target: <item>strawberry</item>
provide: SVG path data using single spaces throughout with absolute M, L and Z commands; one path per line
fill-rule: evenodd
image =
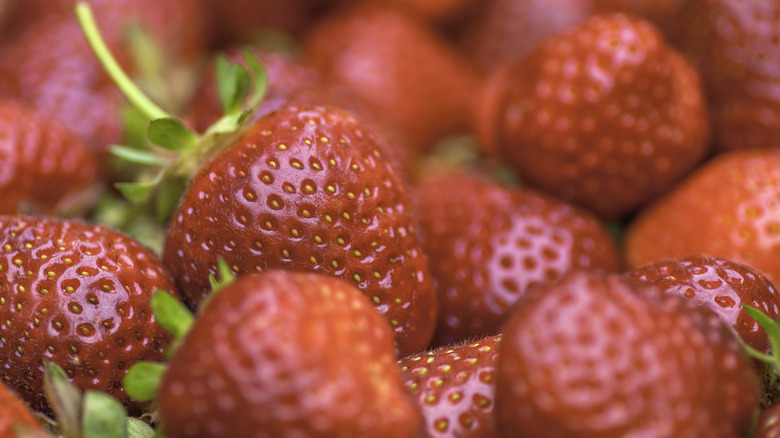
M 305 45 L 308 57 L 326 81 L 346 85 L 392 128 L 400 133 L 403 139 L 401 144 L 412 156 L 429 151 L 442 137 L 467 130 L 469 110 L 478 79 L 473 67 L 457 52 L 434 33 L 423 20 L 402 10 L 371 2 L 367 2 L 325 18 L 306 36 Z
M 776 59 L 780 56 L 780 3 L 774 0 L 729 1 L 725 0 L 705 0 L 701 1 L 687 1 L 681 24 L 686 30 L 681 38 L 680 44 L 696 63 L 706 89 L 713 123 L 715 146 L 719 151 L 752 148 L 776 148 L 776 138 L 780 132 L 780 96 L 777 92 L 780 81 Z
M 7 385 L 0 383 L 0 404 L 3 408 L 0 412 L 0 438 L 18 438 L 17 428 L 21 427 L 31 431 L 41 429 L 30 410 Z
M 665 259 L 704 254 L 731 260 L 748 265 L 760 271 L 776 284 L 780 281 L 780 266 L 778 260 L 780 225 L 775 218 L 780 197 L 780 150 L 746 150 L 727 153 L 714 158 L 699 168 L 686 180 L 671 192 L 643 211 L 627 228 L 625 238 L 625 253 L 628 264 L 634 268 Z
M 765 314 L 774 319 L 780 317 L 780 293 L 768 279 L 750 267 L 728 260 L 705 256 L 691 256 L 686 258 L 667 260 L 641 267 L 627 273 L 627 277 L 637 283 L 652 286 L 664 293 L 684 296 L 712 310 L 731 326 L 745 343 L 759 351 L 766 351 L 769 347 L 767 334 L 748 313 L 743 310 L 743 305 L 748 305 L 758 308 Z
M 511 316 L 502 339 L 496 371 L 495 409 L 497 428 L 500 437 L 623 437 L 627 436 L 732 438 L 746 433 L 758 404 L 758 380 L 752 364 L 727 326 L 712 312 L 680 297 L 660 294 L 651 288 L 636 288 L 620 277 L 578 272 L 563 277 L 558 282 L 539 286 L 517 306 Z
M 63 367 L 73 382 L 81 388 L 108 392 L 124 403 L 130 404 L 120 382 L 129 366 L 141 359 L 160 360 L 169 338 L 156 324 L 150 308 L 149 297 L 156 289 L 174 290 L 171 278 L 156 256 L 129 237 L 99 226 L 88 225 L 81 222 L 29 217 L 0 216 L 0 322 L 0 375 L 33 409 L 47 411 L 47 405 L 43 392 L 43 360 L 48 360 Z
M 754 438 L 777 438 L 780 434 L 780 404 L 776 404 L 762 410 L 758 422 L 758 424 L 754 433 L 751 437 Z
M 619 255 L 613 240 L 598 220 L 588 213 L 531 189 L 504 186 L 480 177 L 462 172 L 423 181 L 417 188 L 414 197 L 418 210 L 424 252 L 428 256 L 431 273 L 438 296 L 439 318 L 433 344 L 442 345 L 499 333 L 510 308 L 534 285 L 554 280 L 570 270 L 587 269 L 615 272 L 620 268 Z
M 426 437 L 448 436 L 467 437 L 495 437 L 495 423 L 493 417 L 493 397 L 495 389 L 494 381 L 498 347 L 501 339 L 500 334 L 464 344 L 446 347 L 404 358 L 400 363 L 404 385 L 414 398 L 423 414 L 426 425 Z
M 75 196 L 95 181 L 98 171 L 96 158 L 75 134 L 59 122 L 38 114 L 31 109 L 17 102 L 0 100 L 0 167 L 0 213 L 5 214 L 17 213 L 21 210 L 52 213 L 62 201 Z
M 172 218 L 166 239 L 163 260 L 170 269 L 188 306 L 196 307 L 210 289 L 208 276 L 216 273 L 217 259 L 223 257 L 235 272 L 242 275 L 273 268 L 295 271 L 327 273 L 355 284 L 365 293 L 393 327 L 400 353 L 404 355 L 420 351 L 428 345 L 435 325 L 436 305 L 435 294 L 411 215 L 412 207 L 403 178 L 387 159 L 383 149 L 355 118 L 345 111 L 332 107 L 286 106 L 253 123 L 200 170 L 190 183 Z
M 404 391 L 393 350 L 393 334 L 367 298 L 354 285 L 326 275 L 270 271 L 246 276 L 221 289 L 211 297 L 177 350 L 162 378 L 159 390 L 160 419 L 165 437 L 288 436 L 329 437 L 341 436 L 390 437 L 418 437 L 422 427 L 422 420 L 411 399 Z
M 477 121 L 483 146 L 507 161 L 531 184 L 566 200 L 582 205 L 607 218 L 621 217 L 668 189 L 695 166 L 707 150 L 707 130 L 706 111 L 697 74 L 684 58 L 665 43 L 660 33 L 649 24 L 622 14 L 596 15 L 576 27 L 549 40 L 527 57 L 510 65 L 493 75 L 485 89 Z

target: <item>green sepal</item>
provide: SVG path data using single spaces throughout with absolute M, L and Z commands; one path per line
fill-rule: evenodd
M 766 332 L 771 346 L 772 354 L 770 355 L 760 352 L 746 345 L 745 348 L 749 355 L 770 365 L 775 367 L 775 372 L 780 372 L 780 339 L 780 325 L 764 313 L 759 309 L 748 305 L 743 305 L 743 310 L 757 322 Z
M 83 433 L 82 438 L 128 438 L 127 414 L 122 404 L 113 397 L 107 394 L 96 391 L 89 390 L 84 394 L 82 422 Z
M 76 437 L 81 436 L 81 419 L 82 393 L 69 379 L 63 369 L 57 365 L 48 361 L 44 361 L 44 390 L 48 401 L 58 421 L 60 432 L 67 437 Z
M 151 181 L 141 182 L 128 182 L 118 183 L 114 186 L 122 193 L 124 197 L 133 202 L 143 202 L 149 199 L 150 195 L 158 186 L 161 180 L 161 175 L 158 175 L 158 177 Z
M 236 277 L 234 273 L 224 258 L 220 257 L 217 263 L 217 272 L 219 279 L 218 279 L 213 275 L 209 274 L 209 280 L 211 287 L 211 294 L 216 292 L 235 281 Z
M 155 430 L 145 422 L 137 418 L 129 417 L 127 423 L 128 438 L 151 438 L 155 436 Z
M 175 297 L 166 291 L 158 290 L 153 295 L 151 301 L 151 306 L 158 324 L 171 334 L 174 339 L 179 339 L 184 337 L 194 323 L 194 316 L 184 304 Z
M 123 379 L 123 385 L 127 394 L 135 400 L 142 402 L 147 402 L 155 399 L 163 375 L 167 369 L 167 364 L 144 361 L 139 361 L 131 366 Z
M 168 165 L 171 161 L 163 158 L 151 151 L 120 145 L 112 145 L 109 150 L 112 155 L 126 162 L 147 166 L 160 166 L 160 167 Z
M 189 150 L 197 146 L 199 139 L 197 135 L 188 128 L 180 120 L 173 118 L 167 117 L 156 119 L 151 121 L 148 128 L 147 135 L 151 142 L 165 149 L 172 151 L 182 151 Z
M 165 184 L 161 185 L 155 201 L 155 216 L 158 223 L 162 224 L 166 223 L 173 213 L 186 190 L 189 181 L 185 178 L 181 177 L 172 177 L 167 180 Z
M 252 85 L 253 93 L 247 104 L 247 107 L 252 110 L 260 103 L 266 94 L 268 83 L 268 74 L 267 70 L 261 62 L 247 49 L 243 49 L 243 55 L 252 76 L 253 81 Z
M 222 106 L 226 114 L 234 113 L 239 110 L 241 102 L 245 99 L 250 87 L 250 75 L 244 67 L 236 63 L 232 63 L 225 57 L 221 55 L 216 58 L 215 68 L 218 92 Z

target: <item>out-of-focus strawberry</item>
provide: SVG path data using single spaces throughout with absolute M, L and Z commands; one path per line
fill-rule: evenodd
M 323 19 L 307 36 L 306 52 L 309 58 L 327 81 L 344 84 L 371 107 L 389 127 L 398 131 L 403 137 L 403 143 L 413 156 L 429 150 L 444 136 L 466 130 L 472 98 L 477 85 L 477 76 L 472 66 L 457 52 L 436 35 L 421 19 L 396 8 L 368 2 Z
M 495 371 L 501 336 L 497 335 L 464 344 L 449 346 L 405 358 L 400 363 L 404 385 L 416 400 L 425 420 L 427 437 L 452 437 L 471 438 L 495 436 L 495 422 L 493 416 L 495 381 Z
M 95 157 L 78 137 L 61 123 L 44 116 L 17 102 L 0 100 L 0 213 L 5 214 L 21 212 L 54 213 L 62 200 L 75 196 L 94 182 L 99 171 Z
M 507 187 L 480 177 L 462 172 L 422 181 L 416 189 L 414 199 L 418 210 L 423 249 L 428 258 L 439 301 L 439 320 L 434 340 L 434 345 L 446 345 L 500 332 L 509 309 L 532 286 L 554 280 L 571 270 L 586 269 L 614 272 L 620 268 L 619 256 L 613 240 L 596 218 L 581 210 L 530 189 Z
M 625 238 L 626 259 L 630 266 L 637 267 L 662 260 L 698 254 L 706 254 L 743 263 L 759 270 L 777 285 L 780 280 L 780 162 L 780 150 L 737 150 L 716 157 L 704 165 L 671 192 L 643 211 L 627 228 Z
M 714 311 L 726 322 L 731 325 L 744 342 L 759 351 L 766 351 L 769 347 L 768 337 L 764 329 L 743 309 L 743 305 L 748 305 L 759 309 L 774 320 L 780 315 L 780 293 L 766 277 L 748 266 L 720 258 L 697 255 L 676 259 L 667 260 L 641 267 L 627 273 L 627 278 L 641 284 L 653 286 L 663 293 L 684 296 Z
M 667 190 L 693 168 L 706 152 L 708 128 L 705 106 L 697 73 L 683 57 L 666 44 L 658 31 L 648 23 L 622 14 L 593 16 L 578 26 L 549 40 L 527 57 L 494 74 L 485 88 L 477 119 L 482 145 L 511 164 L 529 184 L 586 207 L 605 217 L 620 217 Z
M 761 410 L 758 422 L 755 432 L 750 438 L 775 438 L 780 437 L 780 403 Z
M 780 3 L 775 0 L 752 0 L 742 1 L 720 0 L 687 1 L 681 25 L 685 30 L 680 42 L 697 65 L 707 92 L 713 122 L 715 146 L 720 150 L 742 149 L 759 147 L 774 148 L 778 145 L 777 139 L 780 134 L 780 65 L 777 60 L 780 56 Z
M 3 406 L 0 410 L 0 438 L 18 438 L 17 428 L 21 427 L 30 430 L 40 430 L 41 428 L 28 407 L 16 395 L 10 388 L 3 383 L 0 383 L 0 406 Z
M 160 419 L 165 437 L 194 437 L 304 436 L 309 437 L 382 437 L 417 438 L 422 432 L 422 419 L 412 400 L 404 390 L 393 349 L 393 335 L 387 324 L 355 286 L 330 276 L 273 271 L 244 277 L 216 292 L 205 305 L 192 328 L 182 341 L 163 376 L 159 392 Z
M 648 436 L 659 438 L 691 437 L 732 438 L 746 433 L 759 403 L 758 380 L 752 364 L 727 326 L 712 312 L 680 297 L 659 294 L 651 288 L 638 289 L 619 277 L 578 272 L 569 274 L 557 282 L 535 288 L 516 308 L 509 321 L 500 346 L 496 377 L 495 410 L 498 436 L 531 438 L 556 436 L 560 438 Z

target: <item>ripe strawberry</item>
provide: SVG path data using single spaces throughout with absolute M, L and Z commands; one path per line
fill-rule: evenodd
M 776 284 L 780 281 L 780 265 L 777 260 L 780 249 L 780 223 L 776 219 L 780 198 L 780 150 L 746 150 L 730 152 L 714 158 L 705 164 L 670 193 L 642 212 L 627 228 L 625 238 L 625 251 L 628 264 L 635 267 L 666 259 L 698 254 L 706 254 L 745 264 L 759 270 Z
M 107 392 L 126 404 L 130 402 L 120 383 L 127 369 L 135 362 L 143 359 L 161 360 L 163 347 L 170 337 L 158 327 L 150 309 L 149 296 L 157 289 L 173 290 L 172 280 L 155 255 L 128 237 L 104 228 L 73 221 L 28 217 L 0 216 L 0 340 L 0 376 L 35 410 L 47 410 L 42 381 L 44 359 L 60 365 L 77 386 Z
M 419 244 L 411 215 L 411 205 L 403 179 L 386 158 L 385 151 L 351 114 L 332 107 L 285 106 L 257 121 L 203 168 L 192 180 L 178 208 L 173 214 L 165 244 L 163 260 L 173 274 L 187 304 L 195 308 L 210 289 L 208 276 L 216 273 L 217 259 L 223 257 L 237 274 L 274 269 L 326 273 L 356 284 L 371 300 L 393 327 L 400 353 L 404 355 L 420 351 L 428 345 L 435 325 L 436 300 L 426 261 Z
M 705 0 L 701 1 L 687 1 L 682 25 L 686 30 L 680 42 L 697 65 L 707 92 L 713 124 L 716 149 L 723 150 L 754 148 L 774 148 L 780 131 L 780 96 L 777 91 L 780 84 L 777 61 L 780 56 L 780 3 L 775 0 L 730 1 L 726 0 Z
M 659 294 L 650 288 L 643 290 L 632 286 L 620 277 L 578 272 L 566 276 L 556 283 L 539 286 L 517 306 L 508 323 L 499 351 L 496 379 L 495 412 L 500 437 L 623 437 L 627 436 L 732 438 L 746 433 L 758 404 L 758 382 L 752 364 L 729 329 L 714 313 L 679 297 Z
M 659 32 L 649 24 L 622 14 L 593 16 L 580 25 L 547 41 L 528 57 L 510 65 L 492 77 L 486 89 L 477 122 L 484 146 L 506 160 L 531 184 L 611 218 L 622 216 L 668 189 L 692 168 L 706 152 L 707 140 L 706 110 L 702 97 L 697 74 L 684 58 L 665 43 Z
M 393 5 L 397 7 L 408 9 L 410 12 L 432 21 L 440 23 L 455 22 L 463 20 L 465 15 L 477 10 L 482 6 L 478 0 L 382 0 L 387 4 Z
M 17 102 L 0 100 L 0 183 L 0 214 L 12 214 L 20 211 L 52 213 L 63 200 L 80 192 L 95 181 L 98 171 L 95 157 L 77 136 L 60 123 L 38 114 L 31 109 Z
M 431 437 L 447 436 L 468 437 L 495 437 L 495 424 L 493 416 L 493 397 L 495 389 L 494 379 L 498 347 L 502 336 L 496 335 L 466 344 L 446 347 L 405 358 L 400 363 L 404 385 L 414 397 L 423 414 L 426 425 L 426 436 Z
M 392 128 L 399 132 L 403 138 L 402 145 L 413 155 L 428 151 L 443 137 L 466 129 L 473 93 L 477 86 L 477 76 L 472 66 L 458 53 L 441 39 L 419 18 L 389 6 L 368 2 L 323 19 L 307 36 L 306 52 L 315 67 L 321 71 L 325 80 L 346 85 Z
M 355 286 L 329 276 L 272 271 L 246 276 L 218 291 L 207 303 L 170 362 L 159 389 L 160 420 L 165 437 L 246 437 L 250 436 L 363 437 L 417 437 L 422 429 L 422 420 L 412 401 L 404 391 L 393 351 L 393 336 L 386 323 Z
M 0 406 L 2 406 L 2 410 L 0 410 L 0 438 L 18 438 L 15 428 L 22 427 L 28 430 L 41 430 L 40 426 L 33 416 L 30 410 L 16 395 L 9 387 L 0 382 Z
M 587 269 L 615 272 L 620 266 L 618 251 L 611 237 L 597 220 L 588 213 L 530 189 L 505 187 L 474 175 L 456 173 L 438 178 L 425 180 L 417 187 L 414 197 L 418 211 L 424 253 L 428 256 L 431 273 L 438 296 L 439 318 L 434 340 L 434 345 L 446 345 L 500 332 L 509 310 L 530 287 L 554 280 L 570 270 Z
M 754 433 L 751 437 L 754 438 L 777 438 L 780 434 L 780 404 L 777 404 L 762 410 L 759 418 L 757 427 Z
M 769 347 L 767 334 L 750 315 L 743 310 L 743 304 L 756 307 L 774 320 L 780 315 L 780 293 L 766 277 L 749 267 L 729 260 L 705 256 L 692 256 L 679 259 L 667 260 L 638 268 L 626 274 L 629 280 L 633 280 L 638 284 L 650 285 L 664 293 L 683 296 L 691 299 L 715 312 L 727 323 L 731 325 L 744 342 L 759 351 L 766 351 Z

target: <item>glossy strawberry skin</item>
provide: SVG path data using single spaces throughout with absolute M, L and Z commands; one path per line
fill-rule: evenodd
M 3 408 L 0 412 L 0 438 L 18 438 L 15 428 L 20 427 L 33 431 L 41 429 L 38 423 L 33 416 L 31 411 L 24 403 L 9 387 L 0 382 L 0 404 Z
M 570 270 L 583 269 L 616 272 L 620 267 L 620 257 L 614 241 L 598 220 L 589 213 L 528 188 L 512 188 L 463 172 L 425 180 L 414 191 L 424 251 L 428 258 L 439 301 L 439 320 L 433 343 L 440 346 L 501 332 L 510 308 L 533 286 L 555 280 Z
M 754 438 L 775 438 L 780 436 L 780 403 L 761 410 L 758 422 L 755 432 L 751 437 Z
M 383 150 L 350 114 L 336 108 L 286 106 L 258 121 L 195 176 L 172 218 L 165 244 L 163 261 L 170 268 L 187 304 L 195 308 L 210 289 L 208 274 L 216 274 L 217 258 L 223 258 L 240 275 L 275 268 L 294 271 L 326 273 L 357 285 L 371 300 L 392 326 L 402 355 L 420 351 L 428 345 L 435 327 L 436 299 L 427 264 L 420 247 L 412 217 L 412 207 L 403 178 L 384 156 Z
M 652 286 L 664 293 L 683 296 L 714 311 L 727 323 L 732 326 L 741 339 L 747 344 L 760 351 L 766 351 L 769 347 L 767 334 L 749 314 L 743 310 L 742 305 L 748 305 L 758 308 L 764 313 L 774 319 L 780 316 L 780 293 L 766 277 L 748 266 L 724 259 L 699 255 L 663 261 L 638 268 L 627 273 L 627 277 L 637 283 Z
M 400 363 L 404 385 L 416 401 L 425 419 L 427 437 L 455 436 L 463 438 L 494 437 L 496 432 L 493 414 L 495 383 L 495 370 L 501 335 L 495 335 L 464 344 L 449 346 L 405 358 Z
M 736 437 L 747 431 L 758 404 L 758 381 L 752 364 L 729 329 L 714 313 L 680 297 L 663 295 L 652 289 L 637 289 L 618 276 L 607 276 L 576 271 L 564 277 L 558 282 L 538 287 L 515 309 L 504 333 L 497 366 L 495 411 L 499 436 L 532 438 L 554 436 L 562 438 L 643 436 L 664 437 Z
M 485 86 L 477 118 L 482 146 L 507 161 L 529 183 L 561 198 L 581 205 L 608 219 L 625 215 L 671 187 L 697 164 L 707 150 L 708 126 L 705 107 L 697 73 L 682 56 L 666 44 L 658 31 L 649 24 L 621 13 L 592 17 L 578 26 L 549 40 L 527 57 L 494 74 Z
M 346 85 L 359 98 L 367 103 L 388 125 L 403 136 L 403 145 L 413 156 L 431 150 L 437 141 L 445 136 L 467 130 L 469 113 L 479 77 L 467 60 L 435 34 L 424 21 L 400 9 L 365 1 L 358 6 L 324 18 L 305 38 L 306 55 L 327 81 Z
M 780 45 L 776 44 L 780 36 L 780 3 L 773 0 L 730 1 L 726 0 L 705 0 L 701 1 L 685 1 L 685 7 L 680 26 L 684 31 L 679 43 L 694 61 L 700 73 L 707 92 L 713 123 L 715 148 L 721 151 L 739 149 L 776 147 L 776 139 L 780 131 L 780 95 L 777 91 L 780 84 L 780 68 L 776 61 L 780 55 Z
M 386 323 L 356 287 L 341 280 L 325 275 L 271 271 L 243 277 L 212 296 L 169 364 L 169 369 L 163 377 L 159 393 L 160 416 L 164 434 L 169 437 L 285 436 L 330 437 L 334 436 L 417 437 L 422 429 L 422 418 L 403 388 L 393 349 L 393 336 Z
M 98 167 L 95 155 L 89 151 L 79 137 L 59 122 L 39 114 L 26 106 L 14 101 L 0 101 L 0 153 L 0 214 L 12 214 L 23 210 L 27 212 L 53 213 L 61 201 L 69 196 L 74 196 L 96 181 L 98 173 Z
M 168 334 L 156 324 L 149 302 L 152 293 L 159 289 L 174 291 L 171 278 L 154 254 L 128 237 L 104 228 L 74 221 L 14 216 L 0 216 L 0 321 L 0 338 L 1 376 L 33 409 L 45 411 L 49 409 L 43 391 L 43 360 L 48 360 L 62 367 L 73 382 L 82 390 L 91 389 L 108 392 L 127 405 L 131 402 L 120 383 L 129 366 L 140 360 L 162 360 L 163 348 L 170 340 Z
M 780 151 L 760 149 L 756 150 L 734 151 L 717 156 L 699 168 L 686 180 L 671 192 L 643 211 L 627 228 L 625 236 L 625 251 L 628 264 L 632 267 L 637 267 L 666 259 L 683 257 L 694 254 L 706 254 L 745 264 L 760 271 L 776 284 L 780 281 L 780 270 L 777 263 L 780 244 L 780 224 L 775 219 L 780 198 Z

